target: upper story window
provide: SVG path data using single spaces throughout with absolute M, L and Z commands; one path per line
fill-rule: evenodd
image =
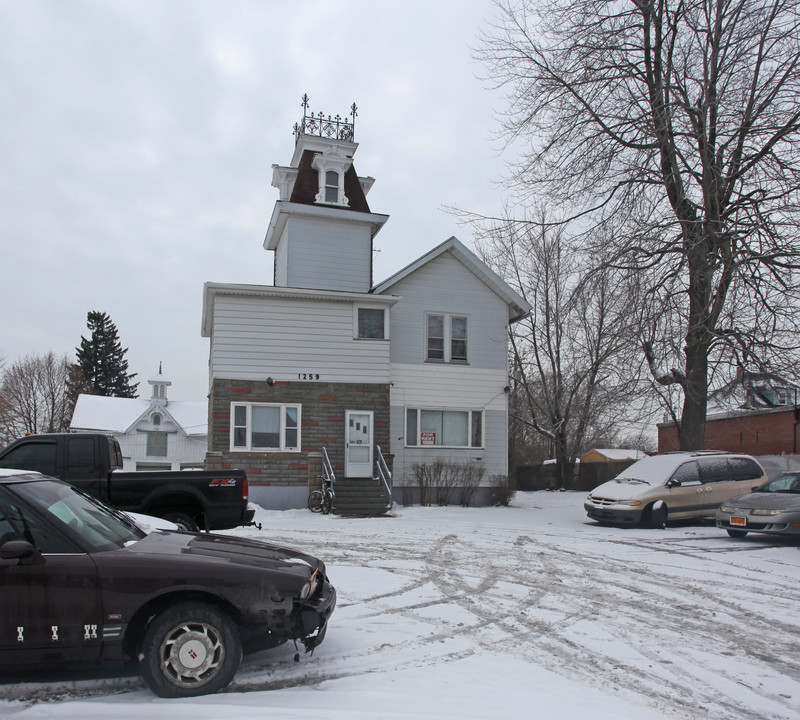
M 326 203 L 339 203 L 339 174 L 338 172 L 330 170 L 325 173 L 325 187 L 324 194 Z
M 155 426 L 160 426 L 161 424 L 161 416 L 159 413 L 155 413 L 152 417 L 152 424 Z
M 166 432 L 155 431 L 146 433 L 147 439 L 147 443 L 146 452 L 147 456 L 166 457 L 168 453 L 167 450 L 167 442 L 168 436 Z
M 388 339 L 386 323 L 386 312 L 384 308 L 357 307 L 357 326 L 356 330 L 358 339 Z
M 426 360 L 430 361 L 467 363 L 468 358 L 467 348 L 468 344 L 467 316 L 429 313 L 426 317 Z
M 352 158 L 348 157 L 337 148 L 330 148 L 322 153 L 315 153 L 311 163 L 312 168 L 318 172 L 318 191 L 315 197 L 315 202 L 346 207 L 350 204 L 344 190 L 344 175 L 352 165 Z
M 296 451 L 300 449 L 300 431 L 301 405 L 246 403 L 231 403 L 231 436 L 230 440 L 231 450 L 248 451 Z

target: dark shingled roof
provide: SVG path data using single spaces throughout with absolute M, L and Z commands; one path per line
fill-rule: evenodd
M 312 167 L 313 158 L 317 151 L 305 150 L 302 155 L 298 167 L 298 173 L 291 196 L 290 202 L 295 203 L 313 205 L 320 205 L 315 202 L 315 197 L 319 191 L 319 172 Z M 344 192 L 349 201 L 349 206 L 327 205 L 325 207 L 345 209 L 360 212 L 371 213 L 364 192 L 353 165 L 345 173 L 344 184 Z

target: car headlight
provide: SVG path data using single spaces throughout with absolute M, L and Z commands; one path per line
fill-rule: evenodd
M 640 506 L 643 502 L 639 500 L 620 500 L 616 502 L 618 505 L 635 506 Z
M 737 509 L 733 506 L 727 505 L 721 505 L 719 509 L 721 512 L 728 513 L 736 513 Z
M 753 515 L 766 516 L 772 516 L 780 514 L 785 511 L 782 509 L 765 509 L 762 508 L 758 509 L 754 509 L 751 511 Z
M 300 592 L 299 597 L 300 601 L 304 601 L 313 595 L 317 588 L 319 580 L 319 570 L 317 569 L 309 580 L 304 585 Z

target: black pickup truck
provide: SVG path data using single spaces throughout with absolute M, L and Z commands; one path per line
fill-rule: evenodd
M 200 470 L 121 472 L 122 462 L 120 447 L 115 438 L 101 433 L 53 433 L 27 436 L 17 440 L 0 452 L 0 467 L 36 471 L 62 480 L 90 493 L 118 509 L 164 518 L 187 530 L 221 530 L 252 523 L 255 510 L 248 507 L 248 482 L 244 470 L 207 471 Z

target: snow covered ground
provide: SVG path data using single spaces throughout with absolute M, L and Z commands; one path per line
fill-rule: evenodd
M 737 541 L 708 524 L 685 524 L 664 530 L 603 528 L 590 522 L 583 514 L 581 493 L 518 493 L 511 508 L 397 508 L 392 518 L 346 519 L 303 511 L 259 512 L 262 531 L 251 528 L 234 531 L 312 552 L 325 560 L 340 597 L 324 645 L 295 665 L 292 646 L 246 658 L 234 682 L 225 693 L 188 700 L 162 700 L 152 695 L 135 675 L 89 677 L 21 682 L 0 681 L 0 717 L 17 720 L 114 719 L 231 720 L 258 718 L 352 720 L 379 718 L 391 720 L 535 718 L 654 720 L 658 718 L 776 719 L 800 717 L 800 550 L 797 544 L 753 536 Z

